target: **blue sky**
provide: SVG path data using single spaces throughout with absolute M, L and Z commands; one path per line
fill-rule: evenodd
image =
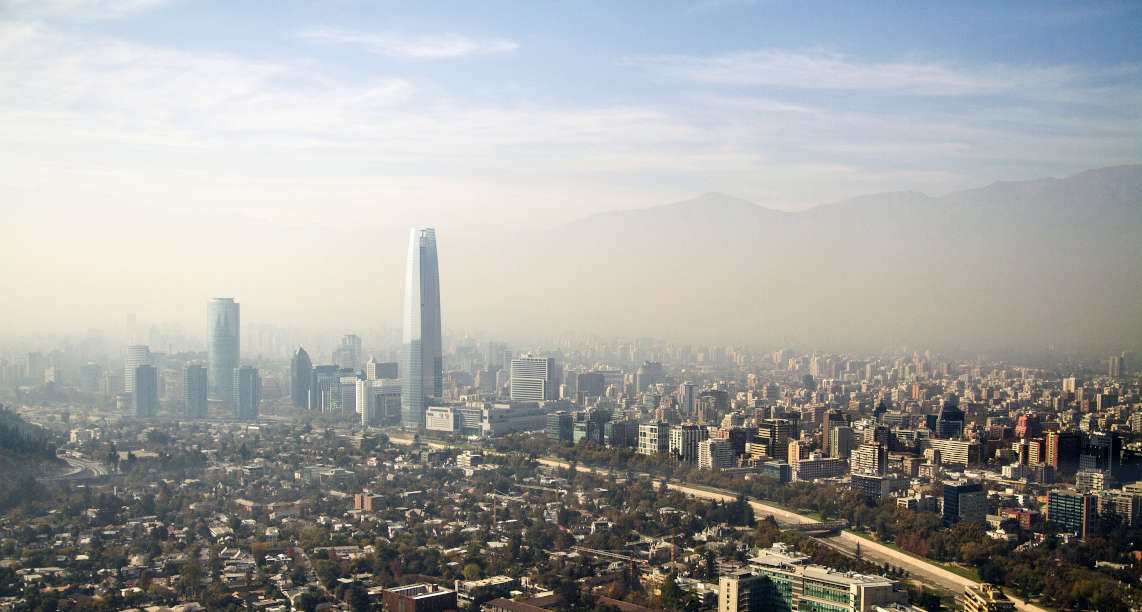
M 0 165 L 0 199 L 18 212 L 45 207 L 101 206 L 115 215 L 142 208 L 234 213 L 279 224 L 356 222 L 377 227 L 427 225 L 466 230 L 553 225 L 602 210 L 649 206 L 717 190 L 790 211 L 872 192 L 910 189 L 936 194 L 1001 180 L 1059 176 L 1094 167 L 1142 161 L 1142 4 L 1135 2 L 806 2 L 707 0 L 688 2 L 191 2 L 187 0 L 0 0 Z

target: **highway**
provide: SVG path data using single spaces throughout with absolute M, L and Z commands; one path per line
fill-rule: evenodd
M 977 583 L 933 563 L 860 536 L 850 531 L 843 531 L 834 535 L 815 538 L 820 542 L 852 556 L 855 552 L 859 542 L 861 557 L 871 562 L 890 565 L 904 569 L 915 579 L 927 585 L 941 589 L 961 598 L 965 587 Z M 757 517 L 772 515 L 780 526 L 820 522 L 816 518 L 805 516 L 772 504 L 751 500 L 749 502 Z M 737 496 L 676 483 L 667 483 L 670 489 L 704 499 L 734 501 Z M 1019 612 L 1049 612 L 1044 609 L 1009 595 Z M 577 465 L 578 470 L 620 477 L 626 473 L 608 469 Z M 568 468 L 569 462 L 548 458 L 537 458 L 536 462 L 551 467 Z M 389 437 L 392 442 L 400 444 L 410 444 L 412 440 Z M 427 442 L 429 448 L 449 448 L 447 444 Z M 647 473 L 636 473 L 641 478 L 658 479 Z M 482 451 L 493 455 L 495 451 Z
M 907 570 L 912 577 L 926 584 L 942 589 L 960 597 L 966 586 L 979 584 L 935 564 L 894 549 L 877 542 L 863 538 L 850 531 L 843 531 L 835 535 L 815 538 L 819 541 L 850 555 L 855 554 L 859 542 L 861 557 L 871 562 L 882 564 L 886 563 Z M 750 504 L 758 518 L 770 515 L 782 526 L 820 522 L 815 518 L 802 515 L 774 505 L 751 500 Z M 724 501 L 734 501 L 736 496 L 676 483 L 667 483 L 670 489 L 704 499 Z M 1021 612 L 1048 612 L 1042 608 L 1024 602 L 1009 595 Z M 569 463 L 557 460 L 542 458 L 536 460 L 543 465 L 567 468 Z M 600 474 L 620 475 L 609 469 L 576 466 L 582 470 Z M 637 475 L 647 478 L 653 477 L 644 473 Z

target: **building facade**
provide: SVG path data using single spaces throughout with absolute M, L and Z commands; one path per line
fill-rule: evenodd
M 240 305 L 232 298 L 217 298 L 208 303 L 208 393 L 210 398 L 232 405 L 233 393 L 234 371 L 239 367 L 240 353 Z
M 183 417 L 189 419 L 204 419 L 207 415 L 207 368 L 201 365 L 194 364 L 185 366 L 183 377 Z
M 443 393 L 443 366 L 438 257 L 435 229 L 430 228 L 413 228 L 410 233 L 406 272 L 401 373 L 402 412 L 401 425 L 406 429 L 414 430 L 423 427 L 425 410 L 430 400 L 441 397 Z

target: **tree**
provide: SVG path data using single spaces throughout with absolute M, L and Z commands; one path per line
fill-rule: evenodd
M 682 601 L 683 593 L 678 585 L 674 574 L 672 573 L 666 577 L 660 590 L 660 598 L 661 607 L 665 610 L 678 610 L 682 608 Z
M 462 572 L 465 579 L 470 581 L 479 579 L 483 571 L 479 564 L 473 563 L 468 563 L 463 567 Z
M 319 580 L 327 589 L 331 589 L 341 574 L 339 565 L 327 560 L 317 560 L 316 567 L 316 572 Z
M 345 590 L 344 599 L 349 605 L 352 612 L 364 612 L 371 609 L 371 604 L 368 593 L 362 584 L 355 581 Z

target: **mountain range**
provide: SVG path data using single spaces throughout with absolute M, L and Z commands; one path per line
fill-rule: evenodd
M 477 315 L 529 331 L 587 329 L 608 333 L 726 342 L 874 348 L 908 343 L 977 350 L 1011 348 L 1072 350 L 1079 347 L 1121 350 L 1142 345 L 1142 165 L 1101 168 L 1058 179 L 1005 182 L 937 197 L 911 192 L 879 193 L 797 212 L 774 211 L 728 195 L 714 194 L 652 208 L 601 213 L 548 231 L 461 246 L 447 276 L 458 275 L 444 290 L 477 291 L 488 296 L 487 307 Z

